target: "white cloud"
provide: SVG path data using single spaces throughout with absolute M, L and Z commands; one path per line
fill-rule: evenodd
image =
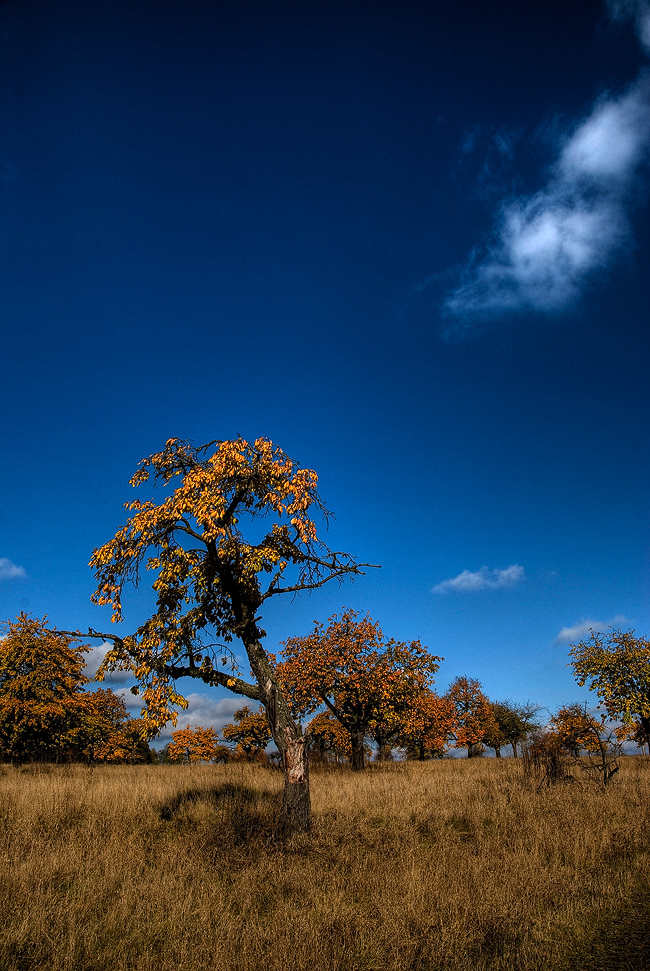
M 433 587 L 433 592 L 443 594 L 450 592 L 468 592 L 512 586 L 524 579 L 525 573 L 524 568 L 517 563 L 504 569 L 489 569 L 485 566 L 474 572 L 465 570 L 454 578 L 447 579 Z
M 204 727 L 214 727 L 216 731 L 220 729 L 226 724 L 232 722 L 234 712 L 246 704 L 252 712 L 258 711 L 258 703 L 240 696 L 234 696 L 217 700 L 198 693 L 184 695 L 189 703 L 188 709 L 180 711 L 175 729 L 170 723 L 162 732 L 160 737 L 163 742 L 170 740 L 172 732 L 180 728 L 197 725 Z M 132 700 L 139 704 L 139 699 L 130 695 Z M 121 691 L 128 705 L 126 696 L 127 688 L 125 693 Z
M 107 653 L 113 648 L 113 643 L 104 641 L 98 644 L 96 641 L 91 644 L 90 650 L 86 655 L 86 675 L 91 678 L 94 678 Z M 117 684 L 135 683 L 134 674 L 130 671 L 114 671 L 106 674 L 103 684 L 104 687 L 112 687 Z
M 563 142 L 546 187 L 532 195 L 516 197 L 501 204 L 494 239 L 482 256 L 471 258 L 460 285 L 444 300 L 443 312 L 466 327 L 470 320 L 528 310 L 546 313 L 561 311 L 575 302 L 593 273 L 608 266 L 630 240 L 629 211 L 632 204 L 631 194 L 641 163 L 648 158 L 650 147 L 650 79 L 644 75 L 619 96 L 599 98 L 586 119 L 579 123 Z
M 573 643 L 591 636 L 591 631 L 598 632 L 604 632 L 610 627 L 618 629 L 628 622 L 624 615 L 617 615 L 610 620 L 605 622 L 590 619 L 586 619 L 581 621 L 570 627 L 563 627 L 555 638 L 555 644 Z
M 0 558 L 0 581 L 26 577 L 26 571 L 21 567 L 16 565 L 10 560 L 6 558 Z

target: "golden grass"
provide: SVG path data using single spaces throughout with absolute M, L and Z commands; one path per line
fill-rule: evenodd
M 589 783 L 536 790 L 515 760 L 459 760 L 390 766 L 362 773 L 313 772 L 314 832 L 281 845 L 272 838 L 282 776 L 256 766 L 0 767 L 0 968 L 4 971 L 208 971 L 384 971 L 602 969 L 650 967 L 648 910 L 650 759 L 625 758 L 617 782 L 605 791 Z

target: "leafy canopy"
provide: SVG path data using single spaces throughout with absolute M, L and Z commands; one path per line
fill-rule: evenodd
M 85 708 L 83 687 L 90 680 L 84 675 L 86 646 L 78 645 L 77 638 L 47 628 L 46 619 L 32 618 L 22 612 L 16 621 L 7 621 L 2 630 L 4 635 L 0 641 L 0 755 L 16 761 L 55 759 L 76 739 Z
M 130 483 L 136 488 L 150 481 L 172 490 L 162 502 L 137 498 L 125 506 L 131 515 L 112 540 L 94 551 L 91 561 L 98 584 L 92 600 L 99 605 L 112 605 L 112 622 L 123 620 L 122 597 L 124 583 L 138 584 L 142 569 L 155 572 L 156 610 L 130 637 L 115 638 L 100 673 L 117 668 L 132 670 L 143 688 L 144 716 L 157 725 L 176 718 L 174 706 L 188 706 L 173 684 L 181 676 L 199 677 L 207 684 L 221 685 L 254 700 L 263 700 L 259 679 L 267 677 L 265 663 L 257 648 L 265 633 L 259 626 L 257 612 L 265 600 L 283 593 L 315 589 L 330 580 L 361 571 L 352 556 L 330 550 L 317 534 L 314 512 L 327 519 L 329 515 L 317 492 L 317 474 L 294 463 L 282 450 L 263 437 L 252 443 L 239 438 L 196 447 L 177 439 L 168 440 L 164 449 L 143 461 Z M 250 684 L 240 678 L 228 644 L 237 636 L 246 646 L 258 683 Z M 255 540 L 243 534 L 243 521 L 262 535 Z M 231 674 L 215 667 L 231 658 Z M 266 528 L 253 525 L 272 518 Z
M 621 718 L 625 725 L 632 725 L 635 719 L 639 719 L 650 742 L 650 641 L 634 635 L 634 630 L 625 631 L 610 629 L 611 633 L 607 635 L 593 630 L 590 638 L 570 647 L 569 655 L 573 658 L 571 664 L 578 684 L 582 686 L 588 681 L 590 689 L 595 689 L 611 718 Z
M 278 678 L 291 699 L 292 704 L 302 715 L 316 711 L 324 703 L 348 730 L 368 731 L 374 722 L 381 723 L 387 732 L 389 725 L 397 726 L 417 695 L 430 684 L 442 658 L 429 654 L 419 641 L 403 642 L 385 638 L 379 624 L 348 608 L 339 616 L 331 616 L 327 628 L 318 622 L 308 636 L 291 638 L 284 642 L 284 661 L 277 666 Z

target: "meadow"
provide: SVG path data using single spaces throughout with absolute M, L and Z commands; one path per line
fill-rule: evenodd
M 515 759 L 447 760 L 373 767 L 365 773 L 317 769 L 312 772 L 313 832 L 281 844 L 273 836 L 282 779 L 281 773 L 250 765 L 75 766 L 0 766 L 0 970 L 5 971 L 261 971 L 444 971 L 448 969 L 528 971 L 605 971 L 650 968 L 650 758 L 627 757 L 614 783 L 606 789 L 587 781 L 540 788 Z

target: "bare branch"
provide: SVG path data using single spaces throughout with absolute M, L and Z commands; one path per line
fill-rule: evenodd
M 307 590 L 311 591 L 320 587 L 335 578 L 339 578 L 348 574 L 359 575 L 365 575 L 364 571 L 360 568 L 380 568 L 380 566 L 367 563 L 357 564 L 353 566 L 348 565 L 333 569 L 332 564 L 325 561 L 317 561 L 319 565 L 328 566 L 332 572 L 328 576 L 324 577 L 317 581 L 295 584 L 284 588 L 272 586 L 276 581 L 277 577 L 275 577 L 268 589 L 262 596 L 263 601 L 274 595 Z

